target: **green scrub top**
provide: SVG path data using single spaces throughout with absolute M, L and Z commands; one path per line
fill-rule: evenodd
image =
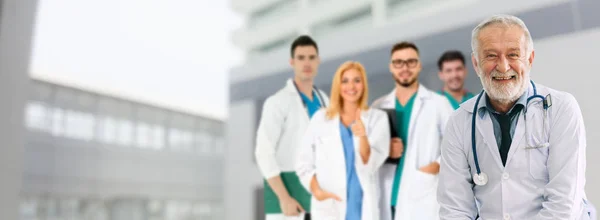
M 440 94 L 443 94 L 450 102 L 452 106 L 455 110 L 459 108 L 460 104 L 469 99 L 475 96 L 471 93 L 470 92 L 466 92 L 461 101 L 456 100 L 456 99 L 447 92 L 445 91 L 441 91 Z
M 392 187 L 392 192 L 391 203 L 392 207 L 395 207 L 398 196 L 399 185 L 402 175 L 404 165 L 405 161 L 405 156 L 404 156 L 407 151 L 407 143 L 409 126 L 410 122 L 411 114 L 413 107 L 414 100 L 416 96 L 416 92 L 403 107 L 396 98 L 395 106 L 396 114 L 397 121 L 398 135 L 402 140 L 404 148 L 403 154 L 400 158 L 396 171 Z

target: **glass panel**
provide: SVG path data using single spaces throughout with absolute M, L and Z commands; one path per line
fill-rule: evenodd
M 70 138 L 79 139 L 88 141 L 93 139 L 94 133 L 94 117 L 92 114 L 86 113 L 70 110 L 68 110 L 66 116 L 67 117 L 66 122 L 66 136 Z
M 207 216 L 211 216 L 211 208 L 210 204 L 206 203 L 196 203 L 193 208 L 192 213 L 194 217 Z
M 169 134 L 169 144 L 170 148 L 176 151 L 189 152 L 192 150 L 193 142 L 193 136 L 192 132 L 185 130 L 176 129 L 172 128 Z
M 196 134 L 196 143 L 197 151 L 201 154 L 207 154 L 211 153 L 212 149 L 212 142 L 211 137 L 208 133 L 204 132 L 201 131 Z
M 117 143 L 124 146 L 130 146 L 132 145 L 133 133 L 133 126 L 131 121 L 122 119 L 117 121 L 118 130 L 117 137 Z
M 103 142 L 111 144 L 116 142 L 117 123 L 115 119 L 109 116 L 104 116 L 101 127 L 100 131 L 101 139 Z
M 150 136 L 151 138 L 151 146 L 155 149 L 160 149 L 164 148 L 165 140 L 165 130 L 162 126 L 154 125 Z
M 63 135 L 65 131 L 64 122 L 64 110 L 60 108 L 56 108 L 53 110 L 52 117 L 52 134 L 55 136 L 61 136 Z
M 27 104 L 25 117 L 27 127 L 32 129 L 44 131 L 48 131 L 52 129 L 50 129 L 49 117 L 51 112 L 48 109 L 43 103 L 39 102 L 31 102 Z
M 38 202 L 34 199 L 23 199 L 20 205 L 20 212 L 21 220 L 37 220 L 38 214 Z
M 144 148 L 150 147 L 151 135 L 151 129 L 149 125 L 145 123 L 138 123 L 137 126 L 137 134 L 136 132 L 137 138 L 137 146 Z
M 138 123 L 137 128 L 137 145 L 143 148 L 160 149 L 164 148 L 164 129 L 160 126 L 156 125 L 152 125 L 145 123 Z

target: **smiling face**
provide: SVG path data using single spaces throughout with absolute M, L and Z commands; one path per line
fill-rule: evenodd
M 464 81 L 466 77 L 467 73 L 465 66 L 461 60 L 451 60 L 443 62 L 441 71 L 439 73 L 439 77 L 444 83 L 444 84 L 450 91 L 457 92 L 462 90 L 464 85 Z
M 341 81 L 340 90 L 340 94 L 344 103 L 349 102 L 358 102 L 361 98 L 363 94 L 364 88 L 364 80 L 362 79 L 362 75 L 356 68 L 352 68 L 343 72 Z
M 512 25 L 493 24 L 481 30 L 477 38 L 478 45 L 476 53 L 473 54 L 472 61 L 483 86 L 490 98 L 501 103 L 508 103 L 516 101 L 526 90 L 529 82 L 529 74 L 532 64 L 534 56 L 534 52 L 528 48 L 528 42 L 524 30 L 518 26 Z

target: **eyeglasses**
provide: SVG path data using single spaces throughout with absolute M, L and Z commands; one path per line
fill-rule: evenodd
M 416 59 L 412 58 L 412 59 L 405 60 L 399 59 L 392 60 L 392 63 L 395 68 L 402 68 L 405 64 L 410 68 L 415 68 L 419 61 L 420 60 Z

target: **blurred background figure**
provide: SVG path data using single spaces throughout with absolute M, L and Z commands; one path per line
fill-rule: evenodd
M 451 50 L 453 51 L 447 51 L 442 54 L 438 61 L 439 75 L 440 78 L 444 83 L 443 89 L 440 92 L 440 94 L 444 95 L 450 102 L 453 108 L 457 109 L 461 103 L 473 97 L 473 93 L 467 91 L 464 87 L 464 82 L 467 76 L 468 71 L 465 65 L 465 59 L 463 54 L 459 51 Z
M 265 101 L 256 135 L 256 142 L 255 155 L 258 167 L 264 179 L 264 195 L 266 220 L 311 220 L 310 212 L 311 204 L 311 194 L 303 187 L 295 170 L 295 163 L 299 150 L 302 138 L 312 116 L 320 109 L 328 106 L 329 100 L 324 92 L 317 89 L 313 84 L 319 65 L 318 45 L 309 36 L 300 36 L 290 45 L 289 63 L 292 68 L 293 72 L 277 92 L 273 94 Z

